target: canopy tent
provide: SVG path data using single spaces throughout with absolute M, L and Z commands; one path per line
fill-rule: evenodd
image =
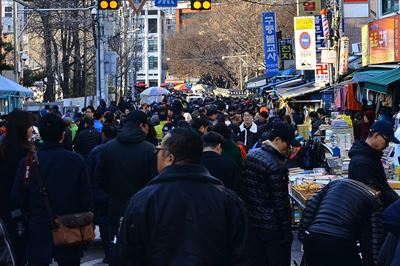
M 400 68 L 397 68 L 392 70 L 384 72 L 385 73 L 376 76 L 367 80 L 364 82 L 365 86 L 365 88 L 375 91 L 383 93 L 387 93 L 388 89 L 392 87 L 396 84 L 400 83 Z
M 206 90 L 203 85 L 199 84 L 197 84 L 193 86 L 191 90 L 193 91 L 191 92 L 198 94 L 198 93 L 202 93 L 206 92 Z
M 317 85 L 313 82 L 308 82 L 308 83 L 301 85 L 293 87 L 281 87 L 275 88 L 275 92 L 280 96 L 286 98 L 292 97 L 290 98 L 301 96 L 322 90 L 325 88 Z
M 22 86 L 15 82 L 0 75 L 0 97 L 16 96 L 27 97 L 33 97 L 34 95 L 32 91 Z

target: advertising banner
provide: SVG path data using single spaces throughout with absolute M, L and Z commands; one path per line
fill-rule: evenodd
M 278 50 L 276 30 L 276 19 L 275 12 L 266 12 L 262 14 L 263 23 L 264 41 L 265 62 L 266 66 L 266 73 L 267 77 L 275 76 L 279 73 Z
M 294 58 L 293 44 L 293 40 L 291 39 L 281 39 L 279 42 L 279 46 L 280 56 L 281 60 L 293 60 Z
M 361 31 L 362 49 L 362 66 L 368 66 L 369 64 L 369 38 L 368 29 L 369 29 L 368 25 L 365 25 L 361 27 Z
M 315 20 L 313 15 L 308 17 L 294 17 L 295 35 L 295 40 L 296 62 L 296 68 L 299 70 L 314 70 L 316 63 L 316 55 L 315 24 Z
M 372 22 L 369 25 L 369 40 L 370 60 L 370 64 L 377 64 L 391 62 L 395 61 L 394 44 L 394 17 L 389 17 L 383 19 Z
M 349 38 L 347 37 L 341 37 L 340 42 L 340 48 L 339 67 L 339 74 L 342 75 L 347 73 L 348 71 L 349 66 L 348 62 L 349 52 Z
M 321 7 L 321 0 L 297 0 L 297 15 L 299 16 L 303 16 L 320 15 Z

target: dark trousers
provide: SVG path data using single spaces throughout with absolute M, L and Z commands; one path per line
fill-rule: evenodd
M 284 240 L 277 234 L 272 235 L 271 233 L 259 231 L 260 230 L 250 229 L 250 239 L 249 254 L 251 254 L 252 260 L 251 265 L 258 266 L 291 266 L 291 252 L 292 238 Z
M 357 247 L 355 242 L 330 236 L 329 235 L 317 234 L 311 233 L 313 234 L 306 235 L 304 242 L 304 254 L 306 262 L 308 266 L 353 266 L 359 266 L 363 265 L 360 257 L 358 254 Z

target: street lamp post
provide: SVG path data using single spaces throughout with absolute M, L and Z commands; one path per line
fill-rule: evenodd
M 222 55 L 222 60 L 229 58 L 236 58 L 240 59 L 239 69 L 240 81 L 239 80 L 240 86 L 241 91 L 243 88 L 243 80 L 242 67 L 243 63 L 246 67 L 246 73 L 248 77 L 248 72 L 249 72 L 248 68 L 248 64 L 247 59 L 248 59 L 248 55 L 247 53 L 242 55 L 223 56 Z M 246 57 L 246 60 L 243 59 L 243 57 Z M 247 76 L 246 79 L 248 78 Z

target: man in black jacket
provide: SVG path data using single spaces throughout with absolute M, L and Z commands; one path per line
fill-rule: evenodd
M 77 136 L 75 140 L 74 146 L 74 150 L 85 158 L 87 158 L 92 149 L 101 144 L 102 140 L 101 137 L 101 133 L 98 132 L 94 127 L 94 120 L 93 118 L 85 117 L 84 119 L 85 125 L 85 129 L 80 132 Z
M 399 198 L 396 192 L 388 185 L 385 173 L 381 160 L 383 155 L 382 151 L 387 147 L 390 141 L 397 142 L 399 141 L 394 137 L 393 126 L 390 122 L 384 121 L 377 121 L 371 126 L 369 135 L 366 141 L 362 140 L 354 144 L 349 153 L 351 159 L 349 167 L 349 178 L 359 181 L 367 185 L 376 190 L 381 192 L 382 196 L 381 196 L 383 204 L 385 208 Z
M 299 230 L 299 239 L 304 243 L 305 257 L 307 265 L 314 266 L 347 266 L 376 265 L 380 249 L 384 239 L 385 233 L 382 225 L 380 221 L 380 203 L 378 197 L 378 193 L 362 183 L 354 180 L 346 179 L 333 181 L 326 186 L 315 196 L 309 201 L 302 215 Z M 359 255 L 359 250 L 362 254 L 362 260 Z M 356 247 L 358 242 L 360 245 L 360 249 Z
M 238 166 L 232 160 L 225 158 L 221 156 L 222 150 L 222 146 L 225 140 L 219 133 L 215 132 L 210 132 L 203 136 L 203 148 L 202 165 L 206 167 L 212 176 L 217 178 L 224 183 L 225 187 L 235 191 L 237 190 L 240 178 L 240 171 Z
M 291 210 L 288 193 L 288 170 L 285 162 L 286 156 L 289 152 L 290 146 L 295 143 L 293 131 L 285 124 L 279 122 L 274 124 L 265 142 L 263 142 L 262 147 L 251 151 L 246 158 L 244 164 L 243 181 L 240 190 L 241 196 L 247 206 L 249 211 L 251 228 L 255 236 L 253 243 L 256 248 L 260 249 L 258 261 L 259 265 L 280 266 L 290 266 L 292 237 L 291 226 Z
M 156 174 L 156 161 L 154 153 L 154 145 L 146 141 L 146 136 L 148 131 L 148 127 L 146 114 L 140 111 L 131 111 L 124 122 L 122 130 L 118 133 L 117 138 L 105 144 L 99 156 L 94 175 L 94 178 L 100 189 L 107 193 L 109 198 L 108 214 L 111 226 L 110 230 L 111 235 L 116 236 L 120 220 L 131 196 L 144 187 Z
M 216 266 L 239 265 L 252 265 L 245 262 L 247 258 L 245 251 L 248 225 L 247 217 L 243 202 L 237 197 L 235 193 L 225 188 L 219 180 L 211 176 L 207 170 L 200 164 L 202 153 L 202 142 L 200 136 L 190 129 L 178 128 L 173 130 L 165 136 L 161 145 L 155 149 L 157 153 L 157 167 L 160 174 L 156 177 L 143 189 L 133 196 L 126 211 L 118 239 L 119 251 L 119 260 L 117 265 L 199 265 Z

